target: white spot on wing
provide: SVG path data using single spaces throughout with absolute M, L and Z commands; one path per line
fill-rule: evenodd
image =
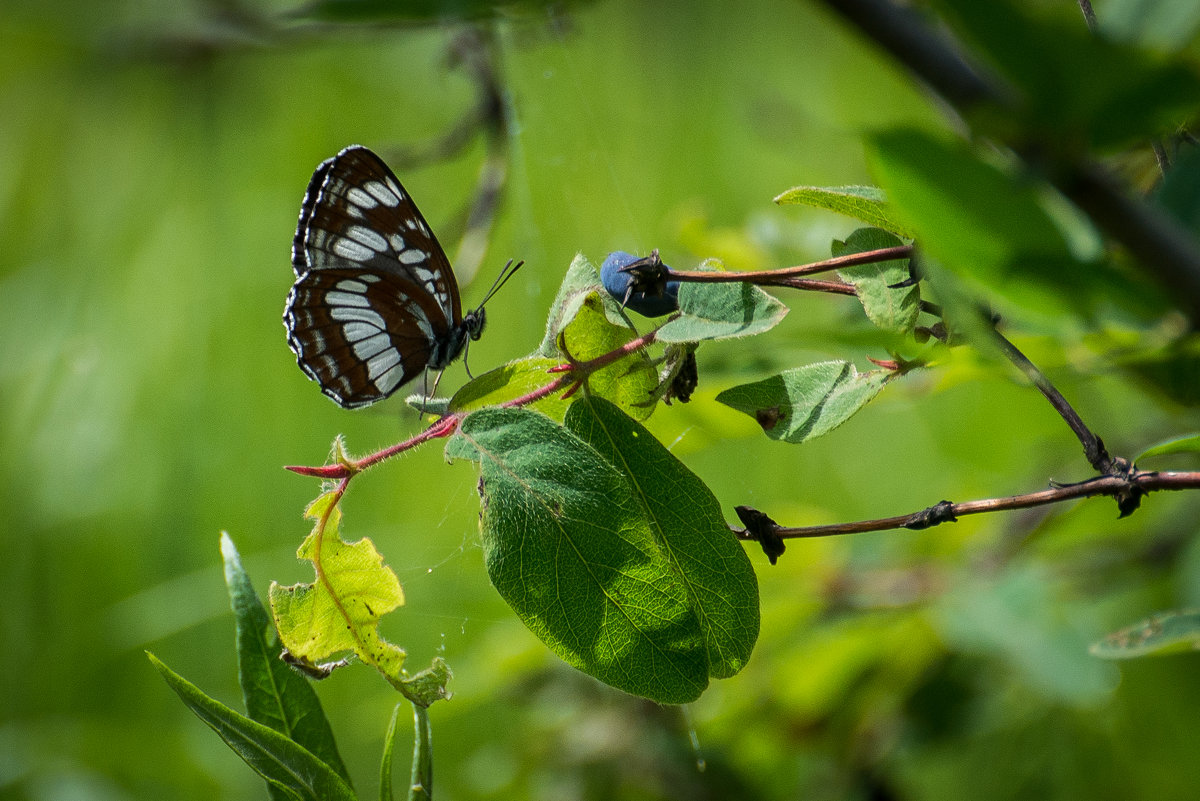
M 343 327 L 343 333 L 346 339 L 352 343 L 367 339 L 371 337 L 380 335 L 378 327 L 359 321 L 353 321 L 346 323 Z
M 387 348 L 368 360 L 367 364 L 369 377 L 374 381 L 400 363 L 401 359 L 399 351 L 394 348 Z M 375 383 L 377 387 L 386 392 L 378 383 Z M 394 386 L 395 382 L 391 385 Z
M 346 194 L 348 199 L 353 204 L 350 208 L 360 207 L 364 209 L 369 209 L 374 208 L 379 205 L 379 201 L 369 193 L 358 187 L 351 187 Z
M 342 291 L 361 294 L 365 293 L 367 289 L 367 285 L 359 281 L 352 279 L 343 279 L 336 284 L 337 289 Z
M 360 359 L 365 361 L 371 359 L 380 353 L 390 348 L 390 339 L 386 333 L 379 333 L 372 337 L 358 342 L 353 345 L 355 355 Z M 372 373 L 369 377 L 373 378 L 375 377 Z M 368 364 L 370 374 L 370 363 L 369 366 Z
M 352 239 L 344 237 L 339 237 L 334 241 L 332 249 L 335 254 L 349 260 L 362 262 L 370 260 L 376 255 L 376 251 Z
M 395 185 L 389 180 L 387 186 L 377 181 L 371 181 L 364 184 L 362 188 L 385 206 L 392 207 L 398 206 L 403 196 L 398 187 L 396 187 L 394 193 L 390 188 Z
M 389 243 L 394 251 L 398 253 L 404 250 L 406 245 L 403 237 L 397 233 L 392 233 L 388 239 Z
M 336 307 L 334 310 L 336 320 L 336 311 L 341 308 L 354 307 L 366 309 L 370 309 L 370 303 L 364 295 L 354 292 L 343 292 L 334 290 L 326 293 L 325 302 L 330 305 Z
M 383 252 L 388 246 L 387 242 L 383 236 L 377 232 L 367 227 L 366 226 L 350 226 L 346 231 L 346 235 L 376 252 Z
M 401 251 L 397 257 L 400 262 L 407 265 L 413 265 L 428 261 L 429 255 L 427 252 L 414 248 Z
M 330 314 L 333 319 L 342 322 L 358 321 L 373 326 L 381 331 L 387 330 L 383 317 L 374 310 L 367 308 L 357 308 L 346 306 L 339 306 L 332 309 Z

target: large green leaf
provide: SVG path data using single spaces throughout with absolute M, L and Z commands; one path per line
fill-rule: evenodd
M 843 361 L 831 361 L 806 365 L 757 382 L 733 387 L 720 393 L 715 400 L 755 418 L 769 438 L 794 443 L 801 443 L 827 433 L 843 423 L 870 401 L 895 374 L 882 370 L 859 374 L 851 363 Z
M 805 205 L 837 212 L 854 218 L 873 226 L 909 239 L 912 235 L 905 225 L 895 218 L 882 190 L 872 186 L 851 186 L 829 187 L 798 186 L 783 192 L 773 200 L 779 205 Z
M 460 388 L 450 400 L 447 411 L 456 412 L 467 411 L 497 405 L 529 393 L 552 382 L 557 376 L 548 372 L 550 368 L 564 363 L 562 358 L 528 357 L 507 364 L 476 377 Z M 569 403 L 556 396 L 551 396 L 536 402 L 530 407 L 557 419 L 561 419 Z
M 753 568 L 740 542 L 732 534 L 721 513 L 720 504 L 706 485 L 653 437 L 650 432 L 608 402 L 598 398 L 582 398 L 573 403 L 566 416 L 565 427 L 594 448 L 625 476 L 653 531 L 684 584 L 700 622 L 707 646 L 710 675 L 719 679 L 733 675 L 746 665 L 759 631 L 758 585 Z
M 888 332 L 905 333 L 912 329 L 920 312 L 920 294 L 919 285 L 896 287 L 911 277 L 908 267 L 909 259 L 897 259 L 844 268 L 838 271 L 840 277 L 854 286 L 868 318 L 878 327 Z M 843 241 L 833 241 L 831 250 L 834 257 L 898 246 L 903 244 L 897 236 L 877 228 L 859 228 Z
M 525 409 L 485 409 L 467 416 L 446 446 L 446 455 L 480 463 L 483 549 L 491 582 L 529 629 L 566 662 L 619 689 L 663 703 L 686 703 L 698 697 L 708 683 L 708 658 L 703 634 L 688 593 L 656 538 L 627 480 L 592 447 L 545 416 Z
M 235 617 L 239 678 L 247 711 L 250 718 L 279 732 L 306 749 L 339 774 L 350 785 L 350 777 L 340 757 L 332 731 L 319 701 L 308 680 L 280 659 L 282 647 L 271 620 L 242 566 L 236 547 L 227 534 L 222 533 L 220 543 L 228 592 Z M 274 797 L 281 797 L 274 785 L 269 785 L 269 793 Z
M 169 668 L 152 654 L 147 654 L 153 665 L 189 708 L 218 734 L 249 766 L 280 791 L 305 801 L 354 801 L 356 797 L 351 787 L 335 770 L 303 747 L 268 726 L 258 723 L 211 698 Z

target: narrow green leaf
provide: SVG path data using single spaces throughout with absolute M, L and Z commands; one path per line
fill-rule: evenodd
M 649 431 L 603 399 L 584 397 L 573 403 L 566 416 L 565 427 L 604 456 L 628 481 L 654 533 L 685 587 L 700 623 L 707 646 L 710 676 L 721 679 L 735 674 L 744 667 L 754 647 L 759 629 L 758 587 L 755 572 L 740 542 L 733 536 L 722 515 L 719 502 L 705 484 L 657 441 Z
M 1162 655 L 1200 650 L 1200 611 L 1184 611 L 1180 610 L 1161 613 L 1109 635 L 1091 646 L 1090 651 L 1095 656 L 1107 659 L 1125 659 L 1153 655 Z
M 773 200 L 779 205 L 803 205 L 824 209 L 855 218 L 872 226 L 911 239 L 912 235 L 908 228 L 895 218 L 882 190 L 872 186 L 851 186 L 829 187 L 798 186 L 783 192 Z
M 220 543 L 228 592 L 235 617 L 239 678 L 247 711 L 250 718 L 279 732 L 308 750 L 338 773 L 350 785 L 350 777 L 337 749 L 333 733 L 316 694 L 307 680 L 280 659 L 282 647 L 270 618 L 242 565 L 238 551 L 227 534 L 222 533 Z M 269 791 L 274 797 L 278 793 L 272 786 Z
M 849 267 L 838 271 L 840 278 L 854 285 L 867 316 L 877 327 L 890 332 L 905 333 L 913 329 L 920 312 L 920 291 L 918 285 L 892 288 L 909 279 L 908 258 Z M 895 235 L 877 228 L 859 228 L 843 241 L 834 241 L 831 250 L 834 257 L 898 246 L 903 243 Z
M 528 357 L 514 361 L 476 377 L 460 388 L 450 400 L 448 410 L 452 412 L 468 411 L 500 404 L 531 392 L 553 381 L 556 376 L 547 372 L 550 368 L 563 363 L 563 358 Z M 562 419 L 569 403 L 555 396 L 551 396 L 528 406 L 555 419 Z
M 719 394 L 716 400 L 756 419 L 769 438 L 794 443 L 801 443 L 827 433 L 843 423 L 857 412 L 879 392 L 894 373 L 882 370 L 858 373 L 853 365 L 843 360 L 811 364 L 790 370 L 759 382 L 733 387 Z
M 305 801 L 354 801 L 356 797 L 351 787 L 336 771 L 313 754 L 274 729 L 251 720 L 208 696 L 169 668 L 152 654 L 148 653 L 149 659 L 168 684 L 197 716 L 208 725 L 255 771 L 274 786 Z
M 414 750 L 411 770 L 408 801 L 431 801 L 433 793 L 432 732 L 427 708 L 419 705 L 414 705 Z
M 395 574 L 383 564 L 382 558 L 368 538 L 347 544 L 338 535 L 341 514 L 334 493 L 326 493 L 311 504 L 305 514 L 316 521 L 313 531 L 299 547 L 298 558 L 312 562 L 317 575 L 317 582 L 284 587 L 272 582 L 269 594 L 273 614 L 283 644 L 295 658 L 316 662 L 349 651 L 376 668 L 399 690 L 403 682 L 404 650 L 380 637 L 378 627 L 381 616 L 403 604 L 403 594 Z
M 394 796 L 392 775 L 393 771 L 393 755 L 398 733 L 398 722 L 401 710 L 404 705 L 402 701 L 394 707 L 384 739 L 384 749 L 381 761 L 380 776 L 380 801 L 394 801 Z
M 1184 453 L 1200 453 L 1200 434 L 1194 433 L 1177 437 L 1160 442 L 1146 449 L 1135 458 L 1135 463 L 1139 462 L 1146 458 L 1165 455 Z
M 586 442 L 544 416 L 526 409 L 483 409 L 466 417 L 446 447 L 447 457 L 470 459 L 480 464 L 482 504 L 481 524 L 485 561 L 493 585 L 530 630 L 566 662 L 614 687 L 662 703 L 686 703 L 700 696 L 708 681 L 706 646 L 687 592 L 658 543 L 626 479 Z
M 693 342 L 744 337 L 763 333 L 778 324 L 788 312 L 788 307 L 756 286 L 742 282 L 712 283 L 684 282 L 679 291 L 680 316 L 668 322 L 658 330 L 657 340 L 666 343 Z M 710 260 L 706 265 L 716 264 Z

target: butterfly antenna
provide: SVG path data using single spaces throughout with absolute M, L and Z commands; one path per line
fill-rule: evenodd
M 517 261 L 514 265 L 514 260 L 510 259 L 506 264 L 497 278 L 482 300 L 479 304 L 478 308 L 482 308 L 517 271 L 524 265 L 524 261 Z

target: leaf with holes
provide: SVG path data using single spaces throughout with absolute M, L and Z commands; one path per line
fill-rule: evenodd
M 585 441 L 540 413 L 517 409 L 484 409 L 467 416 L 446 446 L 447 457 L 469 459 L 480 464 L 482 505 L 481 524 L 485 561 L 492 583 L 525 625 L 566 662 L 614 687 L 661 703 L 682 704 L 696 699 L 708 683 L 708 657 L 703 633 L 688 593 L 657 540 L 626 478 Z
M 794 443 L 801 443 L 827 433 L 843 423 L 867 404 L 896 373 L 882 370 L 859 373 L 851 363 L 842 361 L 831 361 L 806 365 L 757 382 L 733 387 L 719 394 L 715 400 L 755 418 L 769 438 Z
M 399 582 L 392 570 L 384 566 L 382 558 L 368 538 L 349 544 L 339 537 L 340 511 L 335 493 L 325 493 L 309 506 L 305 515 L 316 521 L 313 532 L 302 543 L 297 553 L 298 558 L 312 562 L 317 575 L 314 583 L 284 587 L 272 582 L 269 593 L 272 610 L 281 640 L 292 656 L 305 662 L 314 663 L 347 652 L 352 652 L 365 662 L 377 668 L 397 688 L 404 680 L 401 670 L 405 659 L 405 651 L 379 636 L 378 626 L 381 616 L 399 607 L 405 601 Z

